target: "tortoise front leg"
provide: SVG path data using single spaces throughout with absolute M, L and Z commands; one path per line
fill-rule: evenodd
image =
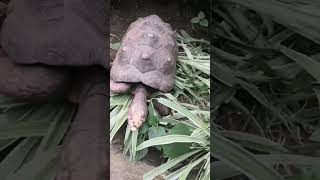
M 110 91 L 113 93 L 117 94 L 121 94 L 128 93 L 131 87 L 132 86 L 128 83 L 120 82 L 116 82 L 111 79 L 110 80 Z
M 147 101 L 147 96 L 148 94 L 146 89 L 144 85 L 140 84 L 139 84 L 134 91 L 134 97 L 129 108 L 128 119 L 128 123 L 131 128 L 132 131 L 136 131 L 141 127 L 143 123 L 146 119 L 148 114 Z
M 136 131 L 141 127 L 143 123 L 146 119 L 148 114 L 147 102 L 147 98 L 150 94 L 147 89 L 145 85 L 141 84 L 139 84 L 134 88 L 136 89 L 131 90 L 131 84 L 129 83 L 120 82 L 116 82 L 110 79 L 110 91 L 113 93 L 120 94 L 127 93 L 131 92 L 134 96 L 134 97 L 129 109 L 128 119 L 128 123 L 131 128 L 132 131 Z M 159 114 L 159 115 L 164 116 L 168 115 L 170 110 L 169 109 L 169 108 L 155 101 L 154 104 L 155 108 Z

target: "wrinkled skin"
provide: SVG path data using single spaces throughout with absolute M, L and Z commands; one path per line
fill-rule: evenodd
M 128 117 L 128 123 L 131 130 L 132 131 L 138 131 L 139 129 L 143 124 L 147 118 L 148 116 L 148 107 L 147 100 L 151 94 L 155 92 L 156 90 L 146 86 L 144 84 L 140 83 L 136 83 L 132 84 L 120 82 L 120 83 L 115 82 L 112 80 L 110 80 L 110 89 L 111 93 L 116 94 L 121 94 L 130 93 L 134 96 L 129 108 Z M 166 116 L 170 114 L 170 109 L 166 106 L 156 101 L 153 101 L 153 103 L 154 107 L 160 116 Z
M 110 84 L 111 91 L 118 93 L 123 93 L 129 90 L 127 87 L 131 84 L 137 84 L 135 90 L 133 90 L 134 97 L 129 109 L 128 119 L 128 123 L 132 131 L 136 131 L 140 128 L 147 117 L 147 99 L 148 93 L 144 85 L 160 91 L 167 92 L 173 88 L 175 80 L 177 54 L 178 52 L 178 47 L 175 38 L 175 32 L 172 30 L 170 25 L 162 21 L 162 19 L 156 15 L 151 15 L 143 18 L 140 18 L 131 24 L 122 40 L 120 48 L 118 51 L 110 72 L 111 79 Z M 160 104 L 157 104 L 156 108 L 161 115 L 165 115 L 169 114 L 168 108 Z
M 128 123 L 131 128 L 132 131 L 136 131 L 141 127 L 143 123 L 146 119 L 148 114 L 147 99 L 147 91 L 143 84 L 138 84 L 134 91 L 134 97 L 131 104 L 129 108 L 128 117 Z
M 107 70 L 107 44 L 104 37 L 107 33 L 106 16 L 106 2 L 102 0 L 59 0 L 55 1 L 49 0 L 11 0 L 9 6 L 6 17 L 2 25 L 0 63 L 0 93 L 22 99 L 38 102 L 46 102 L 58 99 L 67 98 L 73 102 L 78 103 L 78 110 L 66 138 L 63 142 L 63 146 L 60 158 L 56 180 L 104 180 L 109 178 L 107 159 L 106 129 L 107 109 Z
M 114 82 L 114 81 L 110 79 L 110 91 L 113 92 L 117 93 L 118 94 L 123 94 L 129 92 L 129 91 L 131 88 L 131 84 L 127 83 L 120 83 Z

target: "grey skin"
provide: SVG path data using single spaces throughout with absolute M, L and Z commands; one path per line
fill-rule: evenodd
M 132 85 L 128 83 L 119 83 L 115 82 L 112 80 L 110 80 L 110 91 L 115 94 L 133 93 L 134 97 L 129 108 L 128 117 L 128 123 L 130 127 L 131 131 L 137 131 L 142 124 L 146 119 L 148 114 L 147 101 L 148 92 L 146 88 L 143 84 L 139 83 Z M 131 87 L 134 86 L 133 88 Z
M 110 80 L 110 91 L 115 94 L 121 94 L 130 93 L 134 96 L 129 108 L 128 117 L 128 123 L 131 130 L 132 131 L 137 131 L 143 124 L 147 118 L 148 114 L 147 100 L 150 95 L 156 90 L 149 87 L 148 87 L 141 83 L 136 83 L 132 84 L 126 83 L 117 83 L 112 80 Z M 168 107 L 161 104 L 156 101 L 153 102 L 153 103 L 156 110 L 160 116 L 165 116 L 170 114 L 170 110 Z
M 35 0 L 31 1 L 11 0 L 8 6 L 7 13 L 1 28 L 0 71 L 0 94 L 2 94 L 37 103 L 50 102 L 59 99 L 67 98 L 78 105 L 78 109 L 66 138 L 64 139 L 60 156 L 56 180 L 102 180 L 109 179 L 106 137 L 107 122 L 107 86 L 108 78 L 107 74 L 108 64 L 107 51 L 108 47 L 105 41 L 105 36 L 107 32 L 106 0 Z
M 161 18 L 156 15 L 150 15 L 145 17 L 140 18 L 131 24 L 122 40 L 121 46 L 117 53 L 110 72 L 110 90 L 116 93 L 123 93 L 129 90 L 131 85 L 133 89 L 134 98 L 129 110 L 128 122 L 132 130 L 134 131 L 140 128 L 145 120 L 147 115 L 147 99 L 148 93 L 147 87 L 157 91 L 168 92 L 174 87 L 176 67 L 176 63 L 178 48 L 174 32 L 169 24 L 164 22 Z
M 135 89 L 134 92 L 134 97 L 130 106 L 128 114 L 128 123 L 131 128 L 132 131 L 137 131 L 138 129 L 146 119 L 148 114 L 147 102 L 147 91 L 143 84 L 138 84 Z

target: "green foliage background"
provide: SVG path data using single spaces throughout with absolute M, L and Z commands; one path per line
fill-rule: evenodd
M 211 33 L 212 55 L 211 66 L 213 83 L 212 87 L 213 91 L 212 98 L 213 102 L 213 130 L 211 136 L 211 149 L 215 159 L 211 165 L 213 179 L 227 179 L 232 177 L 236 179 L 282 180 L 287 179 L 320 179 L 314 169 L 320 169 L 319 147 L 320 99 L 319 83 L 320 79 L 320 44 L 319 37 L 320 7 L 318 2 L 312 0 L 308 1 L 290 0 L 286 1 L 272 0 L 227 0 L 212 2 L 210 27 Z

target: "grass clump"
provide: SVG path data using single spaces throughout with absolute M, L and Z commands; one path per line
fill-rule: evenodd
M 211 147 L 214 159 L 210 167 L 214 170 L 212 174 L 214 179 L 230 179 L 234 178 L 268 180 L 279 180 L 311 177 L 320 179 L 319 175 L 308 169 L 320 168 L 319 148 L 320 98 L 319 100 L 320 66 L 319 56 L 320 50 L 319 31 L 320 16 L 317 10 L 319 7 L 315 1 L 278 1 L 228 0 L 212 2 L 211 13 L 211 26 L 212 58 L 211 62 L 213 86 L 212 127 L 213 131 L 211 135 Z
M 56 166 L 58 157 L 61 147 L 60 143 L 66 133 L 76 111 L 76 106 L 69 103 L 60 103 L 37 105 L 27 103 L 11 98 L 0 96 L 0 175 L 0 179 L 7 180 L 25 179 L 40 180 L 49 180 L 54 179 L 56 172 Z

